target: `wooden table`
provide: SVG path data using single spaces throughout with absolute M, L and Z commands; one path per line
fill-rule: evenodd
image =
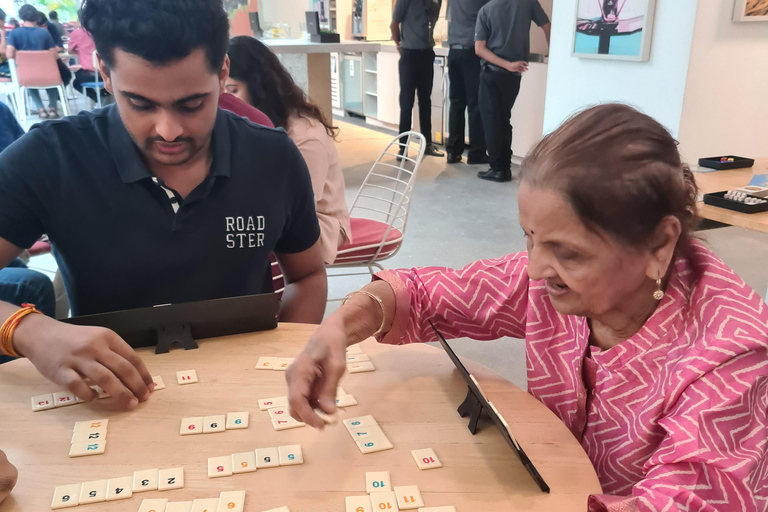
M 3 419 L 0 446 L 20 471 L 19 483 L 9 498 L 0 505 L 0 512 L 48 511 L 55 486 L 130 475 L 137 470 L 185 466 L 184 489 L 138 493 L 128 500 L 82 505 L 73 509 L 79 512 L 136 511 L 144 498 L 168 498 L 171 502 L 214 497 L 224 490 L 247 490 L 246 511 L 258 512 L 286 505 L 294 512 L 344 511 L 344 496 L 365 494 L 365 471 L 390 471 L 393 486 L 419 485 L 426 506 L 454 505 L 458 512 L 531 511 L 586 511 L 587 495 L 602 492 L 593 467 L 577 441 L 553 413 L 527 393 L 482 366 L 468 362 L 468 367 L 501 413 L 551 489 L 551 494 L 542 494 L 494 427 L 485 419 L 474 437 L 456 411 L 466 392 L 466 386 L 444 351 L 425 345 L 385 346 L 368 339 L 360 345 L 377 367 L 376 372 L 345 375 L 341 384 L 360 404 L 340 411 L 342 419 L 372 413 L 394 445 L 392 450 L 362 456 L 341 422 L 320 432 L 308 427 L 275 432 L 266 413 L 258 410 L 257 399 L 286 395 L 284 372 L 253 370 L 259 356 L 295 356 L 315 327 L 282 323 L 277 330 L 202 341 L 199 349 L 156 355 L 147 349 L 138 350 L 153 375 L 162 376 L 168 388 L 155 392 L 149 401 L 132 413 L 116 412 L 110 399 L 40 412 L 31 412 L 30 397 L 60 390 L 57 386 L 43 379 L 25 359 L 0 366 L 0 392 Z M 304 465 L 262 469 L 255 472 L 214 479 L 207 478 L 207 458 L 289 444 L 301 444 L 305 461 Z M 106 454 L 72 459 L 67 456 L 74 422 L 109 417 Z M 210 415 L 249 410 L 250 428 L 203 435 L 179 436 L 181 417 Z M 433 447 L 443 464 L 443 468 L 420 472 L 409 451 Z M 200 383 L 182 386 L 176 384 L 175 371 L 196 368 Z
M 701 194 L 735 189 L 747 185 L 754 174 L 768 174 L 768 158 L 757 159 L 753 168 L 711 172 L 707 173 L 694 173 L 695 178 Z M 768 233 L 768 211 L 754 214 L 746 214 L 698 202 L 699 217 L 706 219 L 731 225 Z

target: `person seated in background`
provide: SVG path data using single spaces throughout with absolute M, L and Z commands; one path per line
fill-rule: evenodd
M 50 24 L 54 26 L 57 29 L 60 36 L 63 37 L 67 36 L 67 33 L 63 25 L 60 23 L 57 11 L 53 10 L 48 14 Z
M 18 472 L 14 465 L 9 462 L 4 452 L 0 449 L 0 505 L 6 499 L 16 485 L 18 476 Z
M 325 263 L 330 264 L 335 260 L 338 248 L 349 241 L 350 223 L 344 194 L 345 190 L 343 175 L 334 142 L 337 131 L 324 116 L 320 108 L 311 103 L 275 55 L 264 44 L 251 37 L 239 36 L 231 39 L 228 53 L 230 61 L 230 72 L 226 84 L 227 91 L 264 112 L 277 127 L 284 128 L 301 153 L 309 169 L 313 187 L 317 216 L 320 223 L 322 252 Z
M 10 18 L 9 22 L 12 27 L 12 29 L 18 28 L 20 25 L 19 21 L 15 18 Z
M 14 59 L 16 51 L 49 51 L 54 59 L 58 62 L 58 51 L 51 35 L 48 31 L 37 26 L 39 15 L 38 11 L 28 3 L 19 8 L 19 16 L 23 22 L 22 26 L 13 30 L 8 34 L 7 55 L 9 59 Z M 44 110 L 39 90 L 30 88 L 28 92 L 41 119 L 46 119 L 50 117 L 58 117 L 57 105 L 60 99 L 58 89 L 50 88 L 46 90 L 49 100 L 49 111 Z
M 93 88 L 89 88 L 84 91 L 82 84 L 96 81 L 96 76 L 95 69 L 93 65 L 93 54 L 96 50 L 95 44 L 89 35 L 81 26 L 70 33 L 70 38 L 68 42 L 68 50 L 70 53 L 77 54 L 80 68 L 74 72 L 74 77 L 73 86 L 78 92 L 86 94 L 88 98 L 95 103 L 99 102 L 96 92 Z M 103 100 L 108 93 L 102 88 L 99 92 Z
M 0 10 L 0 77 L 6 78 L 10 78 L 10 71 L 7 59 L 7 35 L 5 26 L 6 14 L 1 8 Z
M 217 107 L 228 71 L 229 20 L 220 0 L 84 0 L 80 15 L 83 28 L 92 35 L 100 57 L 100 72 L 116 104 L 51 123 L 38 124 L 0 155 L 0 267 L 4 267 L 45 232 L 50 238 L 74 316 L 80 315 L 273 292 L 270 254 L 274 252 L 286 282 L 278 317 L 283 322 L 319 323 L 325 310 L 326 280 L 309 174 L 300 153 L 284 131 L 258 126 Z M 27 357 L 45 377 L 86 401 L 94 398 L 89 383 L 100 385 L 122 408 L 131 409 L 149 398 L 153 379 L 136 353 L 115 332 L 97 327 L 69 325 L 0 301 L 0 321 L 9 333 L 0 343 L 6 354 Z M 17 325 L 14 318 L 26 314 Z
M 43 13 L 38 11 L 38 15 L 37 26 L 46 30 L 50 33 L 51 36 L 58 51 L 61 52 L 64 50 L 63 44 L 62 35 L 58 28 L 54 25 L 49 23 L 47 16 Z
M 691 170 L 681 162 L 675 139 L 655 120 L 625 105 L 607 104 L 581 112 L 539 142 L 523 161 L 518 196 L 519 219 L 527 244 L 527 252 L 474 262 L 462 269 L 422 268 L 383 271 L 324 321 L 288 370 L 289 400 L 293 417 L 321 429 L 323 422 L 311 409 L 317 402 L 327 414 L 334 412 L 336 387 L 346 367 L 345 348 L 375 334 L 384 343 L 403 344 L 436 340 L 431 324 L 447 338 L 469 337 L 486 341 L 506 336 L 525 340 L 529 392 L 558 416 L 578 439 L 592 462 L 605 494 L 589 496 L 588 511 L 670 511 L 675 510 L 764 512 L 768 493 L 768 305 L 695 237 L 697 189 Z

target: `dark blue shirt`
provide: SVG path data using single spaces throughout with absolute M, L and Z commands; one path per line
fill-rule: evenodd
M 308 249 L 320 238 L 310 177 L 302 156 L 284 131 L 261 127 L 222 109 L 218 111 L 212 136 L 213 162 L 208 177 L 184 199 L 175 213 L 174 194 L 161 186 L 147 168 L 121 120 L 116 106 L 37 125 L 0 156 L 0 237 L 20 247 L 28 248 L 45 232 L 50 238 L 75 315 L 268 292 L 272 291 L 269 252 L 294 253 Z
M 7 45 L 12 46 L 19 51 L 38 51 L 47 50 L 56 46 L 49 32 L 45 29 L 37 27 L 22 27 L 14 28 L 7 36 Z
M 55 47 L 63 48 L 63 43 L 60 31 L 55 25 L 49 22 L 47 25 L 47 29 L 51 36 L 54 43 Z
M 25 133 L 9 109 L 5 104 L 0 102 L 0 152 L 1 152 L 12 143 L 18 139 Z

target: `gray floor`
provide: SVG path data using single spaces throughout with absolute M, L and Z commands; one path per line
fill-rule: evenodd
M 475 174 L 484 167 L 472 167 L 465 164 L 447 165 L 444 159 L 426 157 L 418 174 L 404 243 L 399 253 L 384 263 L 385 268 L 420 266 L 460 267 L 476 259 L 496 257 L 512 252 L 525 250 L 524 239 L 517 220 L 516 183 L 496 184 L 477 179 Z M 712 249 L 754 289 L 763 297 L 768 283 L 768 266 L 763 264 L 763 253 L 768 253 L 768 235 L 733 227 L 726 227 L 699 233 Z M 374 161 L 393 135 L 379 130 L 372 130 L 337 120 L 341 130 L 337 146 L 346 182 L 348 205 L 351 201 Z M 522 387 L 526 381 L 523 343 L 519 340 L 503 339 L 491 342 L 461 340 L 454 342 L 458 353 L 487 366 Z M 368 274 L 351 277 L 330 277 L 329 282 L 329 297 L 339 297 L 366 284 L 370 278 Z M 53 276 L 57 267 L 51 256 L 33 258 L 30 266 Z M 337 303 L 329 303 L 328 314 L 337 307 Z
M 476 259 L 494 257 L 525 249 L 523 234 L 518 224 L 516 199 L 517 183 L 497 184 L 476 179 L 475 173 L 484 167 L 473 167 L 465 164 L 447 165 L 444 160 L 426 156 L 417 178 L 404 244 L 399 254 L 384 263 L 385 268 L 420 266 L 460 267 Z M 699 233 L 706 243 L 759 294 L 764 297 L 768 280 L 768 266 L 763 264 L 763 253 L 768 254 L 768 235 L 735 227 L 725 227 Z M 392 136 L 336 121 L 342 127 L 338 148 L 344 170 L 349 204 L 375 158 Z M 519 340 L 504 339 L 492 342 L 456 341 L 457 352 L 491 368 L 521 387 L 526 383 L 523 343 Z M 330 278 L 330 296 L 339 297 L 369 281 L 367 275 L 356 278 Z

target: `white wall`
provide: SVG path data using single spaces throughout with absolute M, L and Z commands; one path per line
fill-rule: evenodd
M 679 128 L 686 84 L 687 71 L 696 14 L 697 0 L 657 0 L 650 61 L 640 62 L 582 59 L 571 56 L 575 28 L 576 0 L 554 0 L 552 22 L 552 40 L 549 65 L 544 120 L 544 134 L 552 131 L 573 112 L 586 106 L 599 103 L 616 101 L 630 104 L 658 120 L 676 136 Z M 726 0 L 701 0 L 707 3 L 733 3 Z
M 729 154 L 757 157 L 768 157 L 768 21 L 742 23 L 732 22 L 733 1 L 701 0 L 699 4 L 688 71 L 688 77 L 679 136 L 682 154 L 690 162 L 695 162 L 700 157 Z

